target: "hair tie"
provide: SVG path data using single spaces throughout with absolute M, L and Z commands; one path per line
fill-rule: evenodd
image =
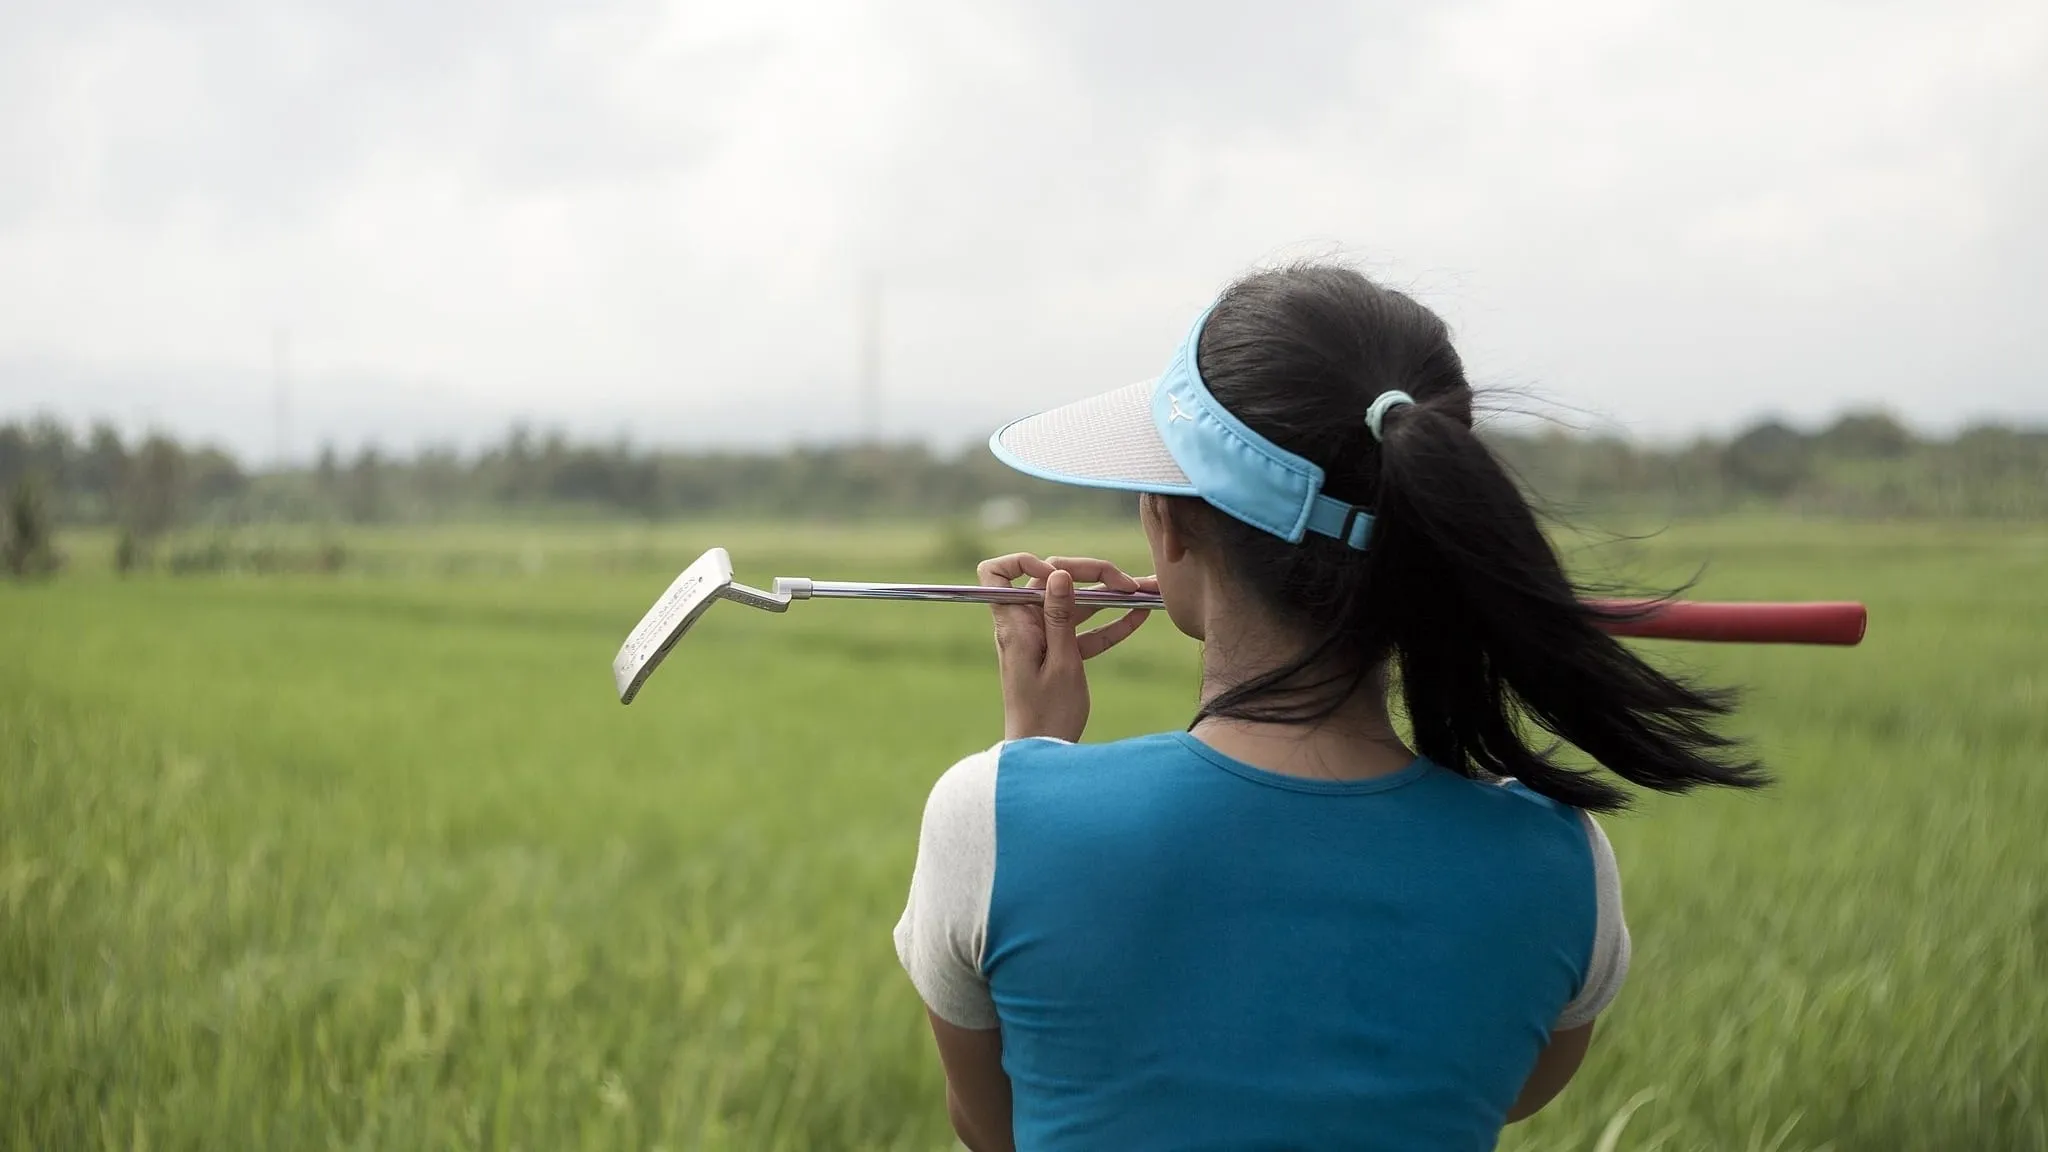
M 1375 440 L 1383 440 L 1382 423 L 1385 415 L 1391 408 L 1401 405 L 1412 405 L 1416 402 L 1407 393 L 1395 390 L 1389 390 L 1378 396 L 1369 408 L 1365 418 L 1366 423 Z

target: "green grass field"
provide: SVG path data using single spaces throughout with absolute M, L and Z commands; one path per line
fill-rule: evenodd
M 926 788 L 954 758 L 995 740 L 1001 727 L 986 611 L 973 606 L 812 603 L 779 620 L 729 607 L 708 617 L 630 709 L 616 704 L 607 667 L 616 645 L 677 567 L 714 542 L 731 547 L 743 577 L 957 578 L 937 529 L 711 525 L 688 528 L 385 533 L 352 541 L 368 576 L 115 578 L 95 537 L 68 537 L 76 571 L 45 586 L 0 586 L 0 1143 L 24 1149 L 939 1149 L 952 1146 L 923 1015 L 890 950 Z M 1635 947 L 1633 975 L 1576 1083 L 1547 1112 L 1505 1136 L 1505 1149 L 2041 1149 L 2048 1135 L 2048 529 L 1717 522 L 1574 555 L 1588 565 L 1669 581 L 1707 562 L 1698 597 L 1864 599 L 1873 611 L 1868 641 L 1855 650 L 1654 645 L 1654 653 L 1750 688 L 1740 727 L 1783 778 L 1767 795 L 1658 799 L 1606 824 L 1620 856 Z M 1094 740 L 1180 725 L 1189 712 L 1198 652 L 1161 618 L 1096 667 Z M 1142 560 L 1135 532 L 1041 527 L 990 544 Z

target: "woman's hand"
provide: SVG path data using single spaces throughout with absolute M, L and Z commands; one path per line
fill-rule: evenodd
M 1029 577 L 1028 587 L 1045 589 L 1045 604 L 992 605 L 1005 711 L 1005 739 L 1047 736 L 1078 742 L 1088 719 L 1090 703 L 1083 663 L 1131 636 L 1150 614 L 1146 609 L 1132 609 L 1111 623 L 1082 635 L 1076 626 L 1101 608 L 1078 608 L 1074 595 L 1076 581 L 1095 583 L 1119 592 L 1157 592 L 1156 579 L 1134 579 L 1106 561 L 1087 558 L 1041 558 L 1028 554 L 1014 554 L 985 561 L 977 569 L 983 586 L 1013 586 L 1019 577 Z

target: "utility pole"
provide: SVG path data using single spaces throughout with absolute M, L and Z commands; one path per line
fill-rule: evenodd
M 280 473 L 288 469 L 289 453 L 289 387 L 287 371 L 288 333 L 281 327 L 274 332 L 273 352 L 275 467 Z
M 870 446 L 879 446 L 881 439 L 881 340 L 882 324 L 881 301 L 881 281 L 878 273 L 869 271 L 863 286 L 861 316 L 860 405 L 865 442 Z

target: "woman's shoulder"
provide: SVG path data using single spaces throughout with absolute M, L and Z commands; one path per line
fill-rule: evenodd
M 1175 732 L 1145 734 L 1106 741 L 1075 742 L 1053 737 L 1030 737 L 1003 741 L 987 751 L 1002 765 L 1068 765 L 1109 761 L 1121 761 L 1178 750 L 1180 745 Z
M 1171 733 L 1132 737 L 1112 741 L 1081 743 L 1050 737 L 1010 738 L 960 757 L 943 772 L 933 786 L 926 802 L 926 822 L 979 824 L 987 820 L 995 805 L 1000 783 L 1014 795 L 1019 786 L 1035 794 L 1049 788 L 1056 792 L 1073 791 L 1073 785 L 1130 779 L 1132 764 L 1177 749 Z M 1116 765 L 1121 771 L 1107 775 L 1091 770 L 1106 764 Z
M 965 755 L 946 768 L 934 788 L 934 793 L 978 793 L 993 787 L 998 776 L 1013 777 L 1075 769 L 1103 763 L 1122 764 L 1175 751 L 1179 746 L 1171 733 L 1137 736 L 1112 741 L 1081 743 L 1048 736 L 1007 739 Z
M 1551 820 L 1576 821 L 1582 814 L 1578 809 L 1534 790 L 1517 778 L 1483 773 L 1467 776 L 1446 772 L 1458 781 L 1465 793 L 1477 802 L 1500 807 L 1505 811 L 1526 815 L 1538 814 Z
M 1445 772 L 1447 786 L 1455 791 L 1471 809 L 1495 825 L 1496 835 L 1511 828 L 1560 848 L 1583 865 L 1598 867 L 1603 860 L 1610 861 L 1612 852 L 1603 829 L 1591 813 L 1536 791 L 1515 777 L 1465 776 Z

